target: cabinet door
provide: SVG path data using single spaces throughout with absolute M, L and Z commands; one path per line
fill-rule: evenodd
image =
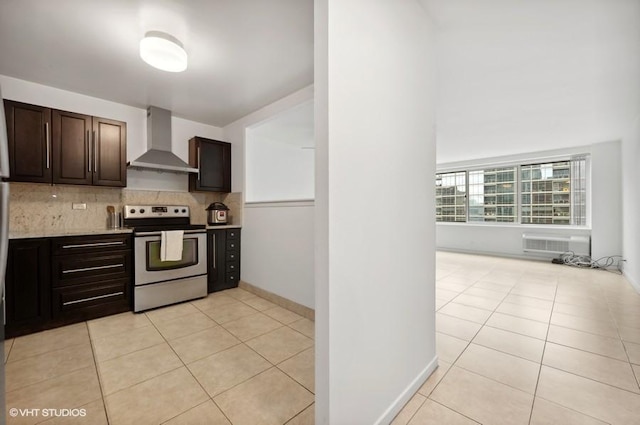
M 225 253 L 226 236 L 224 230 L 208 230 L 208 292 L 210 293 L 220 290 L 224 286 L 226 262 Z
M 191 165 L 199 169 L 199 174 L 190 174 L 190 191 L 231 192 L 231 144 L 224 142 L 197 137 L 190 140 L 190 147 L 189 156 Z
M 6 278 L 6 337 L 9 338 L 39 330 L 50 318 L 50 286 L 49 241 L 42 239 L 25 239 L 23 240 L 10 240 L 9 245 Z
M 10 169 L 10 181 L 51 183 L 52 174 L 51 163 L 51 110 L 43 107 L 6 100 L 4 102 L 7 126 Z
M 93 156 L 91 160 L 93 164 L 93 185 L 105 186 L 126 187 L 126 123 L 109 119 L 94 117 L 92 129 L 92 144 L 91 149 Z
M 92 185 L 92 168 L 90 146 L 90 142 L 92 135 L 92 116 L 56 110 L 52 111 L 52 143 L 53 183 Z

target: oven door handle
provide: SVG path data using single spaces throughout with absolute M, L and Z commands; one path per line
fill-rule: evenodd
M 136 232 L 135 231 L 134 236 L 138 237 L 143 236 L 161 236 L 161 232 L 157 231 L 152 231 L 154 232 Z M 192 230 L 184 230 L 184 234 L 186 235 L 191 234 L 204 234 L 206 233 L 206 229 L 196 229 Z

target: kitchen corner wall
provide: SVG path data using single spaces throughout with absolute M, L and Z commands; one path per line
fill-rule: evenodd
M 60 231 L 77 231 L 103 229 L 107 227 L 107 206 L 112 205 L 118 211 L 122 211 L 122 206 L 128 204 L 158 204 L 187 205 L 191 208 L 192 224 L 206 224 L 206 208 L 210 203 L 218 201 L 226 203 L 231 210 L 232 224 L 242 224 L 241 193 L 200 193 L 138 190 L 84 186 L 49 185 L 28 183 L 10 183 L 10 231 L 15 234 L 25 232 L 47 234 Z M 86 210 L 72 210 L 72 203 L 86 204 Z
M 258 288 L 280 296 L 310 308 L 315 308 L 314 291 L 314 238 L 313 233 L 314 207 L 312 202 L 284 202 L 280 203 L 256 203 L 247 205 L 244 209 L 241 255 L 242 261 L 242 280 Z M 234 178 L 232 187 L 235 192 L 244 188 L 245 162 L 244 150 L 246 129 L 258 123 L 268 120 L 281 113 L 313 99 L 313 86 L 308 86 L 240 119 L 224 128 L 224 139 L 232 144 L 232 153 Z M 228 200 L 224 201 L 233 210 L 235 204 Z M 240 210 L 242 200 L 238 200 L 238 206 L 235 210 Z

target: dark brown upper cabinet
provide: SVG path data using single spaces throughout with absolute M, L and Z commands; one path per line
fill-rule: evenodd
M 119 121 L 52 109 L 5 100 L 5 104 L 10 152 L 10 180 L 14 181 L 122 187 L 126 187 L 126 123 Z
M 195 137 L 189 140 L 189 164 L 193 167 L 198 168 L 199 172 L 189 175 L 189 191 L 231 192 L 231 145 L 230 143 L 199 137 Z
M 52 149 L 53 183 L 91 185 L 93 176 L 91 151 L 92 139 L 92 120 L 90 116 L 64 111 L 52 110 Z
M 51 109 L 8 100 L 4 100 L 8 138 L 10 170 L 10 181 L 51 183 L 52 179 L 51 156 Z

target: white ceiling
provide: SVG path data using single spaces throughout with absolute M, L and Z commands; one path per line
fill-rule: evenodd
M 313 82 L 313 0 L 54 0 L 1 0 L 0 5 L 0 74 L 22 79 L 138 107 L 157 106 L 174 111 L 172 115 L 217 126 L 224 126 Z M 189 56 L 189 66 L 186 72 L 175 74 L 153 69 L 139 58 L 138 45 L 146 31 L 159 30 L 172 34 L 182 42 Z
M 436 24 L 437 50 L 437 162 L 441 163 L 580 146 L 621 139 L 640 111 L 640 59 L 640 0 L 424 0 Z

